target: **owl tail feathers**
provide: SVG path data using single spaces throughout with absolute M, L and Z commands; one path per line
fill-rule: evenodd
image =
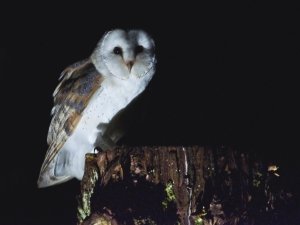
M 43 188 L 60 184 L 70 180 L 74 177 L 70 176 L 54 176 L 53 172 L 52 174 L 51 171 L 47 170 L 42 172 L 41 172 L 38 179 L 37 184 L 38 188 Z

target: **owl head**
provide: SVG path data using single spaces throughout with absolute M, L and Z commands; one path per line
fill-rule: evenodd
M 147 76 L 147 74 L 152 76 L 154 72 L 156 60 L 154 48 L 155 48 L 154 42 L 152 38 L 145 32 L 141 30 L 130 30 L 128 31 L 118 29 L 107 32 L 99 42 L 96 47 L 92 54 L 91 58 L 97 69 L 103 76 L 112 76 L 116 77 L 120 79 L 127 79 L 131 77 L 139 78 Z

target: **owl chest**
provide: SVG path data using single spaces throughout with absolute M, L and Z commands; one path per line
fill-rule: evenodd
M 91 99 L 87 107 L 84 111 L 81 120 L 78 125 L 78 129 L 82 135 L 87 135 L 90 142 L 94 142 L 98 134 L 104 133 L 102 126 L 98 126 L 101 124 L 108 124 L 117 113 L 128 105 L 142 90 L 137 84 L 133 85 L 132 82 L 127 84 L 123 82 L 121 86 L 117 83 L 104 83 L 98 91 L 94 95 Z

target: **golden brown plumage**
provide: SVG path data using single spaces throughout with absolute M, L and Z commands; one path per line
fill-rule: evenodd
M 49 146 L 41 171 L 42 174 L 49 164 L 57 154 L 59 150 L 74 130 L 80 119 L 82 111 L 85 109 L 90 99 L 95 92 L 101 85 L 103 78 L 99 72 L 95 68 L 90 60 L 85 60 L 78 63 L 76 63 L 66 68 L 62 73 L 59 84 L 55 90 L 53 95 L 54 99 L 54 104 L 53 117 L 50 124 L 47 140 Z

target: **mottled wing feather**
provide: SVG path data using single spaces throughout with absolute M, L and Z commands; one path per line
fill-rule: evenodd
M 87 59 L 82 60 L 73 64 L 69 66 L 65 69 L 63 71 L 60 75 L 59 79 L 57 80 L 61 81 L 65 81 L 67 80 L 72 76 L 74 78 L 79 75 L 79 70 L 84 68 L 86 65 L 91 63 L 91 61 L 88 57 Z M 53 93 L 53 97 L 57 96 L 55 95 L 59 92 L 61 85 L 65 82 L 60 82 Z M 77 71 L 77 72 L 75 75 L 74 72 Z
M 95 68 L 90 60 L 85 60 L 72 65 L 64 70 L 63 75 L 60 82 L 55 90 L 53 95 L 54 99 L 54 104 L 53 115 L 48 133 L 47 141 L 49 146 L 41 171 L 44 171 L 59 151 L 68 138 L 73 132 L 81 118 L 82 113 L 95 91 L 99 89 L 103 80 L 103 78 Z

